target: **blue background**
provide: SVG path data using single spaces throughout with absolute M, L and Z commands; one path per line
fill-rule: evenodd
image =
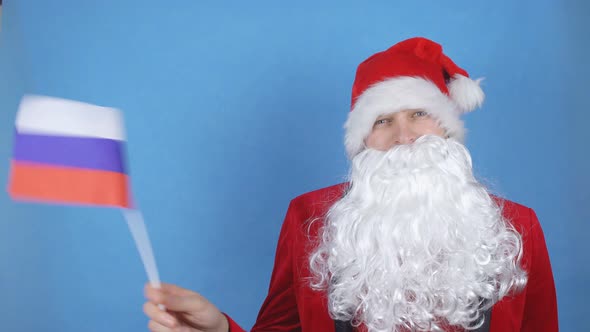
M 126 117 L 133 187 L 139 203 L 143 208 L 162 278 L 202 293 L 247 328 L 252 325 L 267 288 L 274 257 L 275 244 L 289 200 L 298 194 L 342 181 L 348 169 L 342 139 L 356 65 L 370 55 L 410 36 L 421 35 L 443 43 L 447 54 L 475 77 L 485 77 L 486 102 L 483 108 L 465 117 L 469 133 L 467 144 L 472 152 L 477 174 L 498 193 L 536 209 L 545 232 L 557 286 L 562 331 L 583 329 L 587 320 L 590 270 L 589 151 L 587 82 L 590 75 L 590 4 L 585 1 L 455 1 L 287 2 L 111 0 L 9 0 L 4 2 L 0 47 L 0 172 L 7 178 L 15 113 L 22 94 L 33 93 L 69 98 L 122 109 Z M 141 331 L 147 329 L 142 309 L 145 274 L 127 227 L 118 210 L 13 203 L 4 193 L 0 197 L 0 313 L 4 331 Z

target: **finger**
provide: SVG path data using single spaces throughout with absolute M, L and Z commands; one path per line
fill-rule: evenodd
M 166 294 L 174 295 L 179 296 L 186 296 L 196 294 L 196 293 L 190 290 L 176 286 L 176 285 L 162 283 L 161 288 L 157 288 L 153 287 L 150 283 L 146 283 L 144 288 L 144 292 L 147 298 L 151 294 L 156 294 L 159 292 Z
M 144 294 L 146 298 L 155 303 L 160 304 L 162 303 L 163 299 L 166 295 L 161 289 L 158 289 L 146 286 L 145 291 L 144 289 Z
M 160 324 L 155 321 L 151 320 L 148 324 L 148 329 L 152 332 L 171 332 L 171 329 L 167 328 L 167 327 Z
M 169 294 L 173 295 L 182 296 L 186 296 L 191 295 L 197 293 L 195 292 L 185 288 L 180 287 L 176 285 L 166 283 L 162 283 L 161 286 L 162 291 Z
M 162 297 L 162 304 L 169 310 L 174 311 L 192 313 L 198 313 L 204 310 L 208 304 L 208 301 L 203 297 L 195 293 L 188 296 L 184 296 L 166 295 Z
M 146 285 L 145 296 L 152 302 L 164 305 L 168 310 L 186 312 L 198 312 L 204 309 L 208 303 L 206 299 L 198 293 L 169 284 L 164 284 L 165 289 L 157 289 Z M 171 295 L 169 292 L 176 293 Z
M 160 305 L 164 305 L 168 300 L 169 297 L 174 296 L 169 294 L 165 292 L 161 289 L 146 287 L 145 291 L 144 292 L 145 297 L 150 301 Z M 161 309 L 165 309 L 162 306 Z
M 171 314 L 161 310 L 155 303 L 151 302 L 145 302 L 143 309 L 145 314 L 152 320 L 158 323 L 171 329 L 175 328 L 178 324 L 178 320 Z

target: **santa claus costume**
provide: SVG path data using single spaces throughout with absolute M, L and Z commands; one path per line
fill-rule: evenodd
M 555 287 L 543 233 L 534 211 L 522 205 L 491 195 L 473 176 L 470 155 L 463 143 L 465 132 L 460 115 L 481 106 L 484 96 L 479 84 L 442 52 L 442 46 L 425 38 L 411 38 L 370 57 L 359 65 L 352 91 L 352 106 L 346 125 L 345 145 L 351 161 L 350 181 L 299 196 L 291 201 L 280 235 L 269 290 L 252 331 L 456 331 L 558 331 Z M 365 139 L 371 132 L 376 119 L 380 116 L 405 110 L 424 110 L 445 130 L 446 137 L 424 136 L 409 144 L 395 146 L 387 151 L 376 151 L 365 146 Z M 230 331 L 244 331 L 230 319 Z

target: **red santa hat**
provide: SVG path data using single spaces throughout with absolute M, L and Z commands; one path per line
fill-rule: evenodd
M 480 80 L 472 80 L 466 71 L 459 67 L 442 52 L 442 46 L 428 39 L 416 37 L 401 42 L 384 51 L 375 54 L 364 61 L 358 66 L 352 90 L 352 106 L 345 127 L 346 133 L 345 144 L 348 155 L 352 158 L 365 148 L 364 141 L 371 131 L 375 121 L 379 116 L 408 109 L 423 109 L 436 119 L 445 130 L 448 136 L 463 142 L 465 131 L 460 115 L 480 107 L 484 99 L 484 94 L 479 85 Z

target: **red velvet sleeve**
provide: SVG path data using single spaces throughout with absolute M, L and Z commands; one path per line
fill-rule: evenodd
M 526 288 L 526 296 L 521 331 L 524 332 L 554 332 L 558 331 L 558 320 L 556 294 L 554 282 L 548 253 L 542 229 L 535 213 L 532 209 L 529 209 L 531 224 L 529 239 L 532 243 L 531 245 L 532 251 L 528 282 Z
M 245 330 L 238 325 L 233 319 L 226 314 L 225 313 L 221 313 L 227 318 L 229 326 L 229 332 L 245 332 Z
M 297 215 L 297 210 L 292 201 L 284 221 L 279 238 L 275 256 L 275 260 L 268 293 L 266 298 L 262 305 L 252 332 L 261 331 L 301 331 L 301 326 L 297 306 L 295 291 L 293 267 L 294 260 L 293 255 L 293 242 L 295 238 L 296 223 L 298 222 Z

